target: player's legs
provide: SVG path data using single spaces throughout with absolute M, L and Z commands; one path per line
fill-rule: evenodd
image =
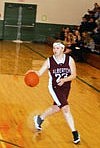
M 34 116 L 34 119 L 35 127 L 37 130 L 41 130 L 42 128 L 41 129 L 41 124 L 42 124 L 45 118 L 59 111 L 60 110 L 58 106 L 57 105 L 53 105 L 47 109 L 40 115 L 38 115 Z
M 80 137 L 76 129 L 75 128 L 74 120 L 72 114 L 71 114 L 69 105 L 67 105 L 61 108 L 61 109 L 68 124 L 72 132 L 73 136 L 73 142 L 76 144 L 80 142 Z
M 40 117 L 42 117 L 40 118 L 44 120 L 46 117 L 51 115 L 61 110 L 60 109 L 57 105 L 52 105 L 51 107 L 44 111 L 44 113 L 42 113 Z
M 68 124 L 71 130 L 71 131 L 75 131 L 74 120 L 70 111 L 70 109 L 69 105 L 67 105 L 61 108 L 61 109 Z

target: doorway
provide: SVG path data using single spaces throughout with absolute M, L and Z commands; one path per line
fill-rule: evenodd
M 17 40 L 28 41 L 32 41 L 33 39 L 34 33 L 34 29 L 36 21 L 36 15 L 37 5 L 27 4 L 10 3 L 5 3 L 4 20 L 4 30 L 3 39 L 6 40 Z

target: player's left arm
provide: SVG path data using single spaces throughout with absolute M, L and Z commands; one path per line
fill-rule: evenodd
M 65 83 L 65 82 L 70 81 L 76 78 L 76 67 L 74 59 L 71 57 L 70 56 L 69 64 L 71 71 L 71 75 L 67 77 L 63 78 L 60 79 L 58 85 L 61 86 Z
M 70 81 L 76 78 L 76 65 L 74 59 L 70 56 L 69 66 L 70 66 L 71 71 L 71 75 L 66 78 L 66 81 Z

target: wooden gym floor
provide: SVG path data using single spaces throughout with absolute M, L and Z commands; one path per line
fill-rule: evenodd
M 52 104 L 52 100 L 48 92 L 48 77 L 47 72 L 40 78 L 40 82 L 38 86 L 34 88 L 30 88 L 23 83 L 24 75 L 26 71 L 33 68 L 35 70 L 39 69 L 42 64 L 46 58 L 52 54 L 52 48 L 47 45 L 34 43 L 16 43 L 5 41 L 0 41 L 0 148 L 15 148 L 19 147 L 28 148 L 100 148 L 100 94 L 99 96 L 100 90 L 100 72 L 97 68 L 92 67 L 85 63 L 76 63 L 77 69 L 77 77 L 72 83 L 72 87 L 69 98 L 69 102 L 71 107 L 71 110 L 75 120 L 76 127 L 79 131 L 81 136 L 81 143 L 75 146 L 72 141 L 72 135 L 70 130 L 63 117 L 62 113 L 60 112 L 46 119 L 43 124 L 43 132 L 35 132 L 34 125 L 32 119 L 34 115 L 42 113 L 44 110 Z

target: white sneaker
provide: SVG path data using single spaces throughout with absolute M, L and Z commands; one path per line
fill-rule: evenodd
M 74 144 L 78 144 L 80 141 L 80 136 L 77 131 L 74 131 L 72 132 L 73 136 L 73 140 Z
M 38 130 L 42 130 L 41 125 L 44 120 L 41 119 L 40 115 L 36 115 L 35 117 L 34 115 L 34 120 L 35 128 Z

